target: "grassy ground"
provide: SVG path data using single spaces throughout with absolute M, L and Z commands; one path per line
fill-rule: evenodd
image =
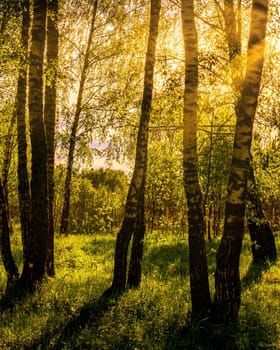
M 105 289 L 110 286 L 112 271 L 115 236 L 109 235 L 71 235 L 67 237 L 56 237 L 56 277 L 45 282 L 41 290 L 30 296 L 12 310 L 6 311 L 0 314 L 0 349 L 103 349 L 167 349 L 216 349 L 231 350 L 280 349 L 280 264 L 252 267 L 251 262 L 250 244 L 245 238 L 240 267 L 243 289 L 239 325 L 212 325 L 205 322 L 189 321 L 188 314 L 190 307 L 187 242 L 185 237 L 157 233 L 148 237 L 145 243 L 145 254 L 141 289 L 126 292 L 120 299 L 102 303 L 99 299 Z M 216 242 L 210 242 L 207 247 L 211 288 L 213 293 Z M 15 258 L 20 262 L 19 244 L 16 233 L 13 238 Z M 5 274 L 1 265 L 0 270 L 0 295 L 4 293 L 5 285 Z

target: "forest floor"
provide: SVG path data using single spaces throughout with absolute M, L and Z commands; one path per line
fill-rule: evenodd
M 143 277 L 140 289 L 127 291 L 120 299 L 104 302 L 99 298 L 110 285 L 112 275 L 115 237 L 109 234 L 73 235 L 66 237 L 56 237 L 56 277 L 45 281 L 41 289 L 18 304 L 11 310 L 6 310 L 0 314 L 0 349 L 90 349 L 94 350 L 157 349 L 175 350 L 185 349 L 196 350 L 200 349 L 233 350 L 280 349 L 280 263 L 255 266 L 251 265 L 252 257 L 248 237 L 245 236 L 242 252 L 240 270 L 242 281 L 242 303 L 240 311 L 240 321 L 238 325 L 210 325 L 206 321 L 191 321 L 188 315 L 190 308 L 187 238 L 179 235 L 156 232 L 146 238 L 143 266 Z M 215 254 L 219 241 L 207 242 L 207 251 L 209 262 L 209 273 L 212 294 L 214 287 Z M 14 254 L 19 265 L 21 260 L 20 238 L 15 232 L 12 237 Z M 4 293 L 6 277 L 1 264 L 0 269 L 0 297 Z M 278 253 L 280 250 L 280 238 L 278 234 Z

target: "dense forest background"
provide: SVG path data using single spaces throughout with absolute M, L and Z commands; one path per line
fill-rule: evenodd
M 18 305 L 37 305 L 41 292 L 52 311 L 55 307 L 46 289 L 56 293 L 68 273 L 73 275 L 84 265 L 87 282 L 91 273 L 95 278 L 95 294 L 84 292 L 59 339 L 54 327 L 48 337 L 38 325 L 42 340 L 25 335 L 22 341 L 36 348 L 46 342 L 49 349 L 52 341 L 59 347 L 74 329 L 85 326 L 80 345 L 68 345 L 76 348 L 92 341 L 96 349 L 103 349 L 108 339 L 94 343 L 85 325 L 88 321 L 100 338 L 105 321 L 93 322 L 93 318 L 105 317 L 113 329 L 124 304 L 114 305 L 114 318 L 109 320 L 106 312 L 126 290 L 134 308 L 125 311 L 142 320 L 145 329 L 146 316 L 133 315 L 139 311 L 154 320 L 158 328 L 150 327 L 150 340 L 126 338 L 128 348 L 165 348 L 161 343 L 165 327 L 145 303 L 145 290 L 159 291 L 160 309 L 172 301 L 164 300 L 162 287 L 173 283 L 172 296 L 176 287 L 179 299 L 164 317 L 178 317 L 178 324 L 167 325 L 174 334 L 166 348 L 223 348 L 222 334 L 238 334 L 237 338 L 230 337 L 233 349 L 263 349 L 261 342 L 273 342 L 266 348 L 276 349 L 280 347 L 275 318 L 269 340 L 251 338 L 240 340 L 240 329 L 236 332 L 238 320 L 246 319 L 241 306 L 250 282 L 257 283 L 265 271 L 270 271 L 267 279 L 279 283 L 277 252 L 280 228 L 280 122 L 279 113 L 280 75 L 279 0 L 255 0 L 251 1 L 133 0 L 61 0 L 7 1 L 0 2 L 0 181 L 0 232 L 3 267 L 0 272 L 1 283 L 0 287 L 3 324 L 7 322 Z M 56 297 L 71 309 L 70 288 L 63 296 Z M 209 332 L 209 344 L 200 343 L 204 328 Z M 59 327 L 63 324 L 64 310 L 56 316 Z M 110 348 L 125 348 L 124 338 Z M 154 345 L 154 329 L 158 331 L 159 346 Z M 154 273 L 154 286 L 147 276 Z M 280 295 L 275 283 L 274 298 Z M 246 327 L 241 332 L 251 334 Z M 182 283 L 188 288 L 182 292 Z

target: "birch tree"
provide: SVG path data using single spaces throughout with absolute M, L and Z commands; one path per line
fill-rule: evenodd
M 148 44 L 145 62 L 144 81 L 144 85 L 142 99 L 140 120 L 137 138 L 135 162 L 134 169 L 127 196 L 123 222 L 117 237 L 115 251 L 113 280 L 110 288 L 103 295 L 108 296 L 116 294 L 120 294 L 125 290 L 127 283 L 131 287 L 136 287 L 140 284 L 141 278 L 141 266 L 143 250 L 143 243 L 145 231 L 144 208 L 144 196 L 147 165 L 148 135 L 148 130 L 152 105 L 153 86 L 156 46 L 161 5 L 161 0 L 151 0 L 150 7 L 150 18 Z M 127 279 L 127 263 L 128 247 L 133 235 L 133 238 L 128 280 Z
M 0 179 L 0 246 L 1 256 L 5 270 L 7 275 L 6 294 L 8 295 L 13 292 L 16 285 L 19 279 L 19 272 L 14 260 L 11 249 L 10 234 L 10 227 L 8 222 L 7 207 L 4 189 L 2 185 L 1 177 Z
M 82 107 L 82 101 L 84 89 L 85 84 L 90 62 L 89 61 L 92 42 L 95 29 L 95 24 L 98 5 L 98 0 L 94 0 L 91 24 L 85 53 L 84 61 L 83 65 L 80 79 L 74 118 L 71 128 L 71 132 L 69 142 L 69 148 L 67 160 L 66 176 L 65 180 L 64 191 L 64 196 L 63 207 L 61 216 L 60 229 L 60 234 L 68 234 L 68 226 L 70 206 L 71 188 L 71 182 L 73 166 L 74 159 L 74 155 L 76 144 L 76 139 Z
M 42 280 L 45 273 L 45 266 L 47 254 L 48 230 L 48 201 L 47 178 L 47 150 L 45 130 L 43 114 L 43 70 L 46 30 L 46 18 L 47 4 L 45 0 L 34 0 L 32 35 L 30 56 L 29 73 L 29 109 L 30 131 L 32 164 L 31 165 L 31 213 L 30 236 L 28 241 L 21 280 L 21 284 L 23 291 L 33 291 Z
M 202 203 L 202 195 L 198 175 L 197 133 L 198 87 L 198 45 L 197 34 L 194 17 L 194 0 L 182 0 L 182 19 L 185 53 L 185 80 L 184 103 L 183 142 L 183 155 L 184 185 L 188 208 L 188 224 L 190 277 L 192 308 L 193 316 L 201 315 L 205 315 L 209 312 L 211 304 L 209 286 L 204 231 L 204 219 Z
M 258 261 L 275 260 L 277 256 L 275 241 L 273 234 L 268 221 L 265 217 L 260 200 L 257 193 L 258 191 L 255 179 L 253 159 L 251 154 L 249 166 L 247 200 L 247 206 L 246 211 L 247 223 L 252 243 L 252 247 L 253 261 L 258 262 Z M 236 102 L 240 97 L 240 91 L 242 79 L 241 48 L 241 1 L 239 0 L 236 9 L 233 0 L 225 0 L 223 14 L 225 21 L 225 26 L 228 48 L 229 62 L 231 66 L 232 74 L 232 86 Z
M 22 30 L 21 35 L 22 53 L 20 57 L 16 99 L 15 106 L 15 110 L 17 126 L 17 137 L 18 179 L 19 207 L 23 249 L 23 255 L 24 259 L 27 258 L 27 247 L 29 246 L 30 228 L 31 206 L 30 187 L 29 182 L 27 148 L 27 135 L 26 116 L 27 90 L 27 75 L 28 65 L 27 61 L 28 55 L 28 46 L 30 22 L 30 0 L 25 0 L 23 3 L 23 9 Z
M 215 275 L 215 312 L 217 317 L 233 320 L 237 320 L 241 299 L 241 287 L 239 269 L 239 264 L 243 235 L 247 186 L 250 166 L 250 152 L 252 137 L 253 123 L 257 107 L 264 59 L 264 55 L 266 31 L 268 11 L 268 0 L 253 0 L 251 14 L 251 19 L 248 43 L 246 72 L 241 87 L 241 94 L 236 107 L 236 116 L 237 120 L 234 140 L 233 151 L 228 188 L 228 195 L 226 204 L 224 230 L 222 239 L 216 256 L 217 264 Z
M 47 26 L 47 54 L 46 52 L 47 60 L 47 75 L 45 91 L 44 119 L 46 128 L 47 148 L 47 159 L 48 181 L 48 201 L 49 205 L 48 209 L 49 225 L 48 252 L 46 266 L 48 275 L 54 276 L 55 272 L 54 265 L 54 223 L 53 214 L 54 192 L 54 164 L 55 144 L 54 139 L 55 135 L 56 113 L 56 88 L 58 64 L 58 7 L 58 0 L 49 0 L 48 3 Z

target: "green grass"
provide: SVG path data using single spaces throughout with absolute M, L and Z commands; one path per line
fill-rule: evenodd
M 100 301 L 100 297 L 105 289 L 111 285 L 115 237 L 109 234 L 81 235 L 72 235 L 56 238 L 56 277 L 45 281 L 41 289 L 33 295 L 29 296 L 12 310 L 8 310 L 0 314 L 0 349 L 91 349 L 95 350 L 116 349 L 164 349 L 168 350 L 189 349 L 221 349 L 229 350 L 280 349 L 280 265 L 279 260 L 275 265 L 251 266 L 250 242 L 244 239 L 240 270 L 243 285 L 239 325 L 214 325 L 206 321 L 190 321 L 189 317 L 190 305 L 187 240 L 183 237 L 170 234 L 156 233 L 146 239 L 141 289 L 127 291 L 119 300 Z M 211 291 L 214 287 L 215 253 L 219 242 L 212 242 L 207 245 Z M 21 258 L 20 240 L 15 233 L 13 239 L 13 248 L 18 264 Z M 4 294 L 5 284 L 5 274 L 1 265 L 0 270 L 0 294 Z

